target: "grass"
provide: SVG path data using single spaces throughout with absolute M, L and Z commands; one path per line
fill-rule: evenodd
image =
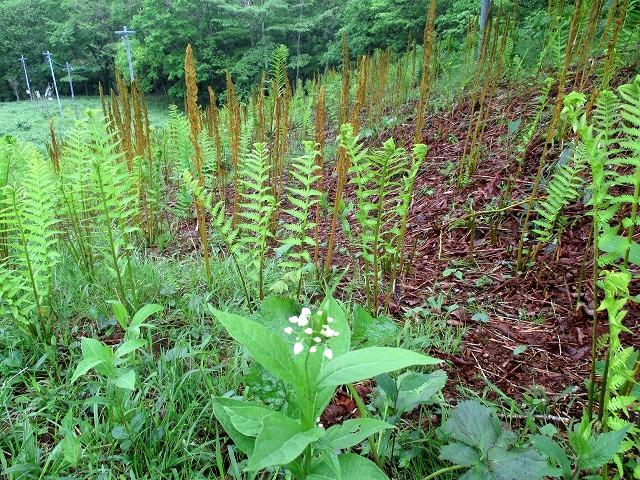
M 42 100 L 34 101 L 23 100 L 18 102 L 0 102 L 0 137 L 4 135 L 10 135 L 20 140 L 33 143 L 42 147 L 49 139 L 49 119 L 54 118 L 57 133 L 63 135 L 76 121 L 75 108 L 80 118 L 87 109 L 100 109 L 100 99 L 96 96 L 78 96 L 75 100 L 75 107 L 70 97 L 61 97 L 61 101 L 64 117 L 61 119 L 55 98 L 51 101 Z M 149 112 L 150 121 L 152 125 L 162 125 L 168 117 L 168 106 L 171 102 L 166 97 L 158 96 L 151 96 L 146 99 Z

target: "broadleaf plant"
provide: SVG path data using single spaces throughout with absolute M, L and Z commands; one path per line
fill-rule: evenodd
M 365 418 L 352 420 L 325 430 L 320 423 L 320 417 L 333 395 L 336 386 L 361 381 L 383 373 L 416 365 L 436 365 L 441 361 L 426 355 L 398 348 L 373 347 L 350 351 L 350 328 L 341 306 L 329 295 L 315 313 L 305 306 L 299 315 L 273 323 L 275 328 L 270 329 L 252 319 L 212 309 L 213 316 L 224 326 L 231 337 L 245 347 L 256 362 L 292 387 L 294 408 L 289 409 L 297 414 L 290 416 L 247 401 L 220 397 L 214 400 L 214 414 L 238 447 L 249 456 L 245 470 L 254 472 L 273 467 L 285 468 L 297 479 L 347 478 L 352 479 L 386 479 L 384 472 L 373 462 L 363 457 L 349 453 L 348 449 L 374 434 L 392 428 L 387 422 Z

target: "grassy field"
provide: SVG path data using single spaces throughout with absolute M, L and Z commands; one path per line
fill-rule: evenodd
M 100 98 L 96 96 L 76 97 L 75 107 L 70 97 L 60 98 L 64 115 L 61 119 L 56 101 L 40 101 L 0 102 L 0 135 L 11 135 L 21 140 L 33 142 L 42 147 L 49 137 L 49 119 L 54 118 L 57 132 L 61 134 L 74 125 L 76 118 L 75 112 L 77 109 L 78 119 L 82 117 L 84 112 L 89 109 L 100 109 Z M 147 98 L 147 104 L 152 125 L 158 125 L 163 124 L 167 117 L 169 101 L 166 97 L 159 96 Z

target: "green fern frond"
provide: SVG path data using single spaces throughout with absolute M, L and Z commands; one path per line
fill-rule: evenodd
M 51 316 L 51 299 L 53 271 L 59 259 L 57 230 L 55 174 L 50 163 L 43 159 L 39 153 L 34 151 L 26 160 L 24 175 L 20 182 L 5 186 L 2 190 L 0 210 L 0 221 L 6 241 L 7 257 L 0 268 L 3 277 L 2 298 L 0 311 L 20 325 L 22 329 L 37 337 L 48 338 L 52 331 Z
M 293 283 L 297 283 L 297 295 L 300 296 L 304 273 L 313 263 L 311 253 L 315 245 L 313 234 L 316 225 L 311 219 L 313 210 L 319 202 L 321 194 L 315 187 L 319 178 L 316 160 L 318 153 L 313 142 L 304 142 L 305 153 L 291 161 L 289 173 L 291 184 L 286 187 L 288 202 L 292 205 L 283 212 L 292 217 L 295 221 L 282 225 L 286 233 L 281 237 L 279 251 L 283 253 L 284 260 L 279 264 L 288 273 L 284 276 Z
M 546 197 L 534 206 L 538 217 L 533 223 L 532 232 L 540 244 L 548 244 L 556 234 L 556 226 L 564 208 L 572 201 L 579 197 L 582 181 L 580 174 L 584 167 L 583 156 L 579 154 L 574 154 L 574 147 L 569 147 L 561 154 L 560 163 L 546 188 Z

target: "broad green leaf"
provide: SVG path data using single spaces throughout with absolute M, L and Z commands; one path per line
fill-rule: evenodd
M 135 390 L 136 376 L 134 369 L 130 369 L 121 372 L 117 376 L 112 382 L 115 386 L 128 390 Z
M 468 400 L 458 404 L 441 428 L 444 433 L 448 436 L 467 445 L 478 448 L 482 455 L 486 455 L 489 449 L 495 445 L 501 432 L 501 424 L 499 420 L 494 417 L 490 409 L 482 405 L 476 401 Z
M 158 304 L 146 304 L 139 310 L 135 314 L 132 319 L 131 326 L 138 326 L 142 324 L 147 318 L 163 311 L 163 307 Z
M 531 440 L 536 449 L 554 461 L 560 468 L 563 478 L 568 479 L 571 477 L 571 464 L 563 448 L 556 442 L 550 438 L 544 435 L 531 435 Z
M 353 336 L 354 340 L 359 341 L 363 341 L 365 338 L 365 334 L 367 329 L 374 321 L 374 319 L 366 309 L 359 305 L 355 305 L 353 312 L 353 318 L 352 322 Z
M 488 458 L 488 463 L 491 474 L 488 479 L 504 480 L 523 479 L 532 480 L 542 480 L 552 472 L 545 458 L 533 449 L 529 448 L 513 450 L 507 450 L 501 447 L 497 447 L 490 450 Z
M 257 436 L 262 427 L 263 421 L 266 416 L 274 414 L 274 411 L 265 407 L 251 404 L 247 402 L 246 404 L 240 406 L 228 407 L 223 407 L 227 413 L 234 427 L 242 434 L 248 436 Z
M 384 430 L 394 428 L 393 425 L 377 419 L 369 418 L 359 418 L 357 419 L 351 419 L 346 421 L 341 424 L 335 425 L 326 430 L 325 436 L 323 440 L 331 444 L 334 449 L 339 450 L 346 449 L 358 444 L 370 436 Z
M 264 300 L 260 307 L 258 322 L 268 327 L 281 331 L 282 328 L 289 325 L 288 320 L 289 317 L 299 315 L 301 308 L 295 301 L 286 297 L 276 296 L 270 296 Z
M 479 463 L 481 459 L 480 455 L 477 449 L 465 444 L 457 442 L 455 442 L 442 446 L 440 450 L 439 458 L 443 460 L 447 460 L 455 464 L 470 467 Z
M 128 316 L 126 308 L 121 302 L 117 301 L 110 301 L 114 312 L 114 315 L 118 323 L 123 329 L 127 329 L 127 320 Z
M 315 427 L 305 431 L 299 423 L 283 415 L 277 415 L 273 414 L 264 418 L 263 427 L 256 439 L 254 450 L 245 471 L 256 471 L 278 465 L 285 465 L 295 460 L 305 449 L 310 443 L 321 438 L 325 432 L 322 428 Z
M 423 374 L 415 372 L 408 372 L 400 376 L 398 380 L 398 389 L 397 400 L 395 408 L 398 412 L 406 412 L 412 409 L 416 406 L 427 402 L 443 388 L 447 379 L 446 372 L 439 370 L 428 374 Z
M 72 384 L 80 377 L 84 375 L 89 372 L 93 368 L 102 363 L 102 360 L 88 359 L 82 359 L 78 364 L 71 378 L 70 383 Z
M 255 440 L 253 437 L 244 435 L 237 430 L 234 426 L 226 409 L 252 405 L 244 401 L 222 397 L 216 397 L 212 399 L 213 413 L 226 432 L 231 438 L 236 446 L 244 453 L 248 455 L 253 451 Z
M 376 464 L 364 457 L 353 453 L 346 453 L 338 456 L 338 458 L 341 470 L 342 478 L 346 480 L 389 480 L 386 475 Z M 328 465 L 323 463 L 314 468 L 309 476 L 307 476 L 307 480 L 334 480 L 335 476 Z
M 293 351 L 287 343 L 271 330 L 256 322 L 240 316 L 223 312 L 216 310 L 212 310 L 215 317 L 226 329 L 230 336 L 243 345 L 249 352 L 255 360 L 277 377 L 286 382 L 295 386 L 301 383 L 301 376 L 293 361 Z
M 115 350 L 114 356 L 116 359 L 124 356 L 146 345 L 146 341 L 143 339 L 132 339 L 126 341 Z
M 591 438 L 589 442 L 590 450 L 580 458 L 580 467 L 583 469 L 592 469 L 600 467 L 611 460 L 618 451 L 629 429 L 625 428 L 620 430 L 606 432 L 599 435 L 593 440 Z
M 113 364 L 113 352 L 110 347 L 109 347 L 98 340 L 91 338 L 83 337 L 81 341 L 81 349 L 83 354 L 83 358 L 92 361 L 100 360 L 100 362 L 94 367 L 99 374 L 112 378 L 115 376 L 115 368 Z
M 81 446 L 80 441 L 75 435 L 70 432 L 69 431 L 62 441 L 62 448 L 65 461 L 69 463 L 73 467 L 77 466 L 78 463 L 82 454 L 82 450 Z
M 320 387 L 336 386 L 360 381 L 384 373 L 416 365 L 434 365 L 442 362 L 440 360 L 415 352 L 399 348 L 383 347 L 370 347 L 361 350 L 351 351 L 341 355 L 325 365 L 320 376 L 319 382 Z

